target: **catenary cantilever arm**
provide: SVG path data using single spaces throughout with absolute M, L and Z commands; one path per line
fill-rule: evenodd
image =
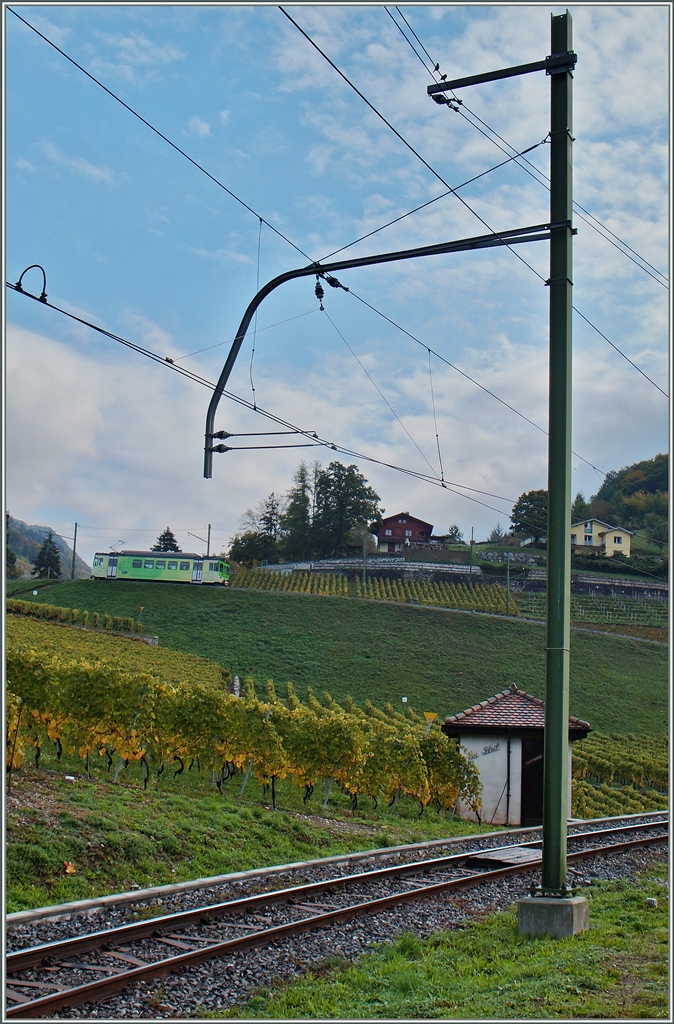
M 549 239 L 551 228 L 571 226 L 566 222 L 562 224 L 541 224 L 498 233 L 485 235 L 366 257 L 348 259 L 327 264 L 314 263 L 305 267 L 286 272 L 274 278 L 261 288 L 248 305 L 220 375 L 208 408 L 205 432 L 204 476 L 207 480 L 212 477 L 213 443 L 215 416 L 217 408 L 255 312 L 265 297 L 282 284 L 293 279 L 313 275 L 324 277 L 336 271 L 426 256 L 473 250 L 497 246 Z

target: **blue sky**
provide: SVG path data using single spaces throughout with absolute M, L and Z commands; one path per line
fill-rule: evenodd
M 180 364 L 215 381 L 259 275 L 261 282 L 307 261 L 198 170 L 6 10 L 6 280 L 14 281 L 30 263 L 46 267 L 49 301 L 167 357 L 191 356 Z M 275 6 L 15 5 L 16 10 L 315 260 L 445 191 L 438 181 L 367 108 Z M 85 558 L 122 539 L 128 547 L 147 547 L 168 522 L 186 550 L 211 522 L 215 548 L 226 546 L 244 512 L 272 491 L 284 492 L 300 458 L 328 463 L 335 453 L 323 448 L 216 454 L 212 481 L 202 477 L 204 419 L 210 395 L 206 389 L 11 291 L 6 297 L 6 505 L 14 516 L 68 533 L 79 522 L 78 549 Z M 295 424 L 377 460 L 439 474 L 426 344 L 545 429 L 547 417 L 547 289 L 508 249 L 498 249 L 342 272 L 339 280 L 418 338 L 421 346 L 344 292 L 330 289 L 321 314 L 310 277 L 284 286 L 262 304 L 258 329 L 253 371 L 257 403 Z M 669 5 L 571 6 L 578 63 L 575 79 L 575 199 L 659 271 L 668 273 Z M 444 532 L 452 522 L 481 539 L 506 513 L 522 491 L 546 486 L 546 436 L 433 356 L 432 375 L 444 478 L 502 497 L 478 497 L 492 508 L 374 464 L 358 463 L 390 513 L 408 509 Z M 383 7 L 297 5 L 287 11 L 445 180 L 455 187 L 505 157 L 461 115 L 433 103 L 425 93 L 431 79 Z M 574 450 L 604 472 L 667 450 L 667 400 L 579 318 L 574 319 Z M 666 392 L 668 375 L 668 291 L 585 224 L 577 220 L 573 302 Z M 415 32 L 448 78 L 541 59 L 549 52 L 550 15 L 563 6 L 402 6 Z M 549 129 L 549 81 L 540 73 L 461 92 L 468 108 L 519 150 L 541 142 Z M 496 231 L 547 221 L 547 191 L 512 163 L 468 186 L 459 194 Z M 452 195 L 348 250 L 363 255 L 485 233 L 480 220 Z M 267 420 L 223 399 L 216 427 L 234 432 L 275 429 Z M 231 390 L 251 400 L 249 340 L 230 379 Z M 574 456 L 574 492 L 595 493 L 603 478 Z M 542 277 L 548 277 L 546 242 L 518 249 Z M 546 173 L 549 148 L 542 144 L 528 158 Z M 335 328 L 352 348 L 399 418 L 395 418 Z M 33 270 L 23 283 L 39 291 L 41 276 Z

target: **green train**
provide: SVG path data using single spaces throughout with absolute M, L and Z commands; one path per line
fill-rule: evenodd
M 93 558 L 91 579 L 118 579 L 171 582 L 180 582 L 194 584 L 218 584 L 227 586 L 229 582 L 229 566 L 227 562 L 217 557 L 198 555 L 194 553 L 143 551 L 126 551 L 122 553 L 116 552 L 96 553 Z

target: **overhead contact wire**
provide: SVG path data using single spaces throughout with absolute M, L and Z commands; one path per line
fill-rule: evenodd
M 485 503 L 462 491 L 467 490 L 514 504 L 514 499 L 451 481 L 443 484 L 437 477 L 396 465 L 356 451 L 322 438 L 314 432 L 301 429 L 291 422 L 259 406 L 254 409 L 252 404 L 234 393 L 219 389 L 223 396 L 244 407 L 306 437 L 319 445 L 348 456 L 387 468 L 419 480 L 439 486 L 508 518 L 512 519 L 509 513 Z M 213 391 L 218 390 L 217 385 L 203 377 L 173 363 L 160 355 L 61 308 L 22 289 L 21 294 L 51 308 L 65 316 L 80 323 L 138 353 Z M 12 283 L 6 282 L 8 288 L 18 291 Z M 458 487 L 464 490 L 454 490 Z
M 372 384 L 375 389 L 414 445 L 417 450 L 431 470 L 434 475 L 435 473 L 434 468 L 426 456 L 377 384 L 358 356 L 337 326 L 327 312 L 324 310 L 326 316 L 329 321 L 349 351 Z

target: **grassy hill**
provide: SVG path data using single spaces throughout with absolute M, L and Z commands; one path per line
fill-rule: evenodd
M 242 676 L 250 672 L 259 683 L 273 677 L 281 694 L 286 680 L 292 680 L 302 695 L 309 684 L 320 695 L 326 688 L 338 700 L 349 692 L 360 705 L 367 697 L 380 707 L 388 701 L 401 708 L 402 695 L 418 711 L 437 711 L 442 717 L 462 710 L 515 682 L 537 696 L 544 697 L 544 628 L 520 621 L 399 605 L 388 605 L 345 599 L 173 585 L 81 580 L 41 587 L 38 601 L 143 619 L 147 633 L 159 635 L 160 645 L 211 658 Z M 571 712 L 588 720 L 597 731 L 659 735 L 667 730 L 667 647 L 588 633 L 573 632 L 571 654 Z

